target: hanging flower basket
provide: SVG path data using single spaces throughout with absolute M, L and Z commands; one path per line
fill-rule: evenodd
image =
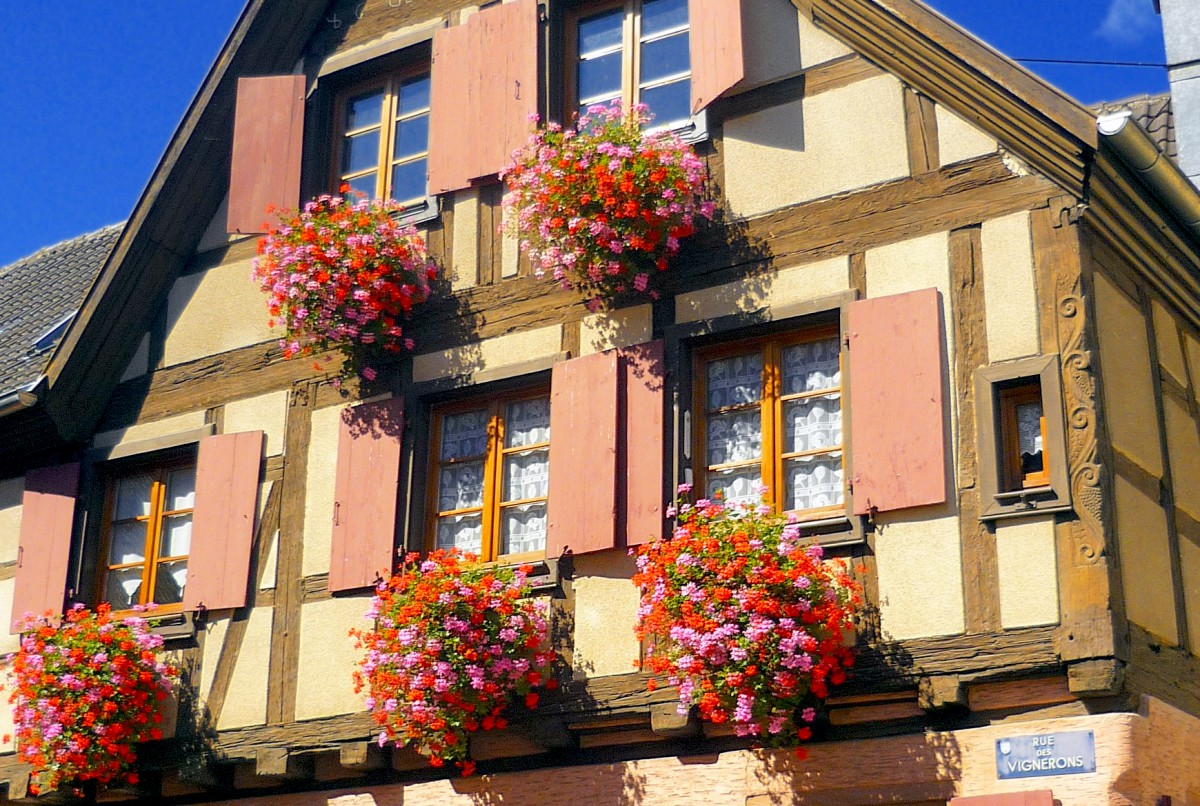
M 824 561 L 819 545 L 800 546 L 798 525 L 771 513 L 769 507 L 727 506 L 718 501 L 700 500 L 693 506 L 682 501 L 667 514 L 679 518 L 672 537 L 637 548 L 638 571 L 632 579 L 642 592 L 636 635 L 649 641 L 643 668 L 679 688 L 679 710 L 685 714 L 695 705 L 702 720 L 732 724 L 739 736 L 752 737 L 769 746 L 785 746 L 809 739 L 820 701 L 827 696 L 829 685 L 843 682 L 854 657 L 846 644 L 860 600 L 859 591 L 842 563 Z
M 635 293 L 657 298 L 653 277 L 668 268 L 670 259 L 679 251 L 680 240 L 694 233 L 697 218 L 713 218 L 714 204 L 703 197 L 707 174 L 704 162 L 676 135 L 667 131 L 643 135 L 642 126 L 649 120 L 643 105 L 628 114 L 617 101 L 610 105 L 591 107 L 572 130 L 553 123 L 536 130 L 505 172 L 509 192 L 504 201 L 507 226 L 530 256 L 536 274 L 550 274 L 566 288 L 577 288 L 589 296 L 589 308 L 595 310 L 612 296 Z
M 136 785 L 136 745 L 144 740 L 161 738 L 159 703 L 170 694 L 179 670 L 156 657 L 163 638 L 150 633 L 146 620 L 136 617 L 113 621 L 107 605 L 101 605 L 93 612 L 77 604 L 60 625 L 45 618 L 28 617 L 24 624 L 20 650 L 12 656 L 13 691 L 9 699 L 15 706 L 15 737 L 20 759 L 34 767 L 30 792 L 88 785 L 102 787 L 117 781 Z
M 413 226 L 398 223 L 394 215 L 403 209 L 396 202 L 358 199 L 349 193 L 343 196 L 322 195 L 299 210 L 279 213 L 278 221 L 260 241 L 252 275 L 267 294 L 271 326 L 285 329 L 280 344 L 288 358 L 339 349 L 347 357 L 345 376 L 359 374 L 372 381 L 375 373 L 367 364 L 372 356 L 412 349 L 413 341 L 404 334 L 403 323 L 429 295 L 429 283 L 438 273 L 425 244 Z
M 423 562 L 415 552 L 408 555 L 396 574 L 379 586 L 367 617 L 373 621 L 371 628 L 351 630 L 358 648 L 367 652 L 354 674 L 355 691 L 367 691 L 367 707 L 379 726 L 378 743 L 413 747 L 437 767 L 453 760 L 466 776 L 473 772 L 475 764 L 467 759 L 469 734 L 479 730 L 503 729 L 507 724 L 502 712 L 516 694 L 529 709 L 537 707 L 539 687 L 556 688 L 550 668 L 557 655 L 547 648 L 548 629 L 544 602 L 533 601 L 526 577 L 530 569 L 486 568 L 475 564 L 475 556 L 454 550 L 435 550 Z

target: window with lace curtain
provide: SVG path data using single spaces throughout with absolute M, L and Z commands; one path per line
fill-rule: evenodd
M 844 514 L 845 489 L 842 426 L 842 391 L 840 342 L 836 328 L 824 328 L 781 337 L 742 342 L 700 350 L 696 355 L 694 402 L 696 425 L 694 430 L 697 485 L 708 497 L 720 493 L 731 502 L 758 502 L 756 490 L 761 483 L 768 488 L 767 501 L 778 511 L 796 513 L 807 520 Z
M 518 561 L 542 555 L 546 542 L 550 430 L 550 398 L 546 389 L 484 400 L 473 399 L 435 408 L 432 419 L 430 498 L 427 543 L 431 549 L 455 548 L 476 554 L 484 561 L 500 559 Z

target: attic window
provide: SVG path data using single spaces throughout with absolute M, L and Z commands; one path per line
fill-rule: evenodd
M 30 354 L 37 354 L 51 349 L 59 340 L 63 335 L 78 311 L 72 311 L 47 331 L 34 342 L 30 349 Z

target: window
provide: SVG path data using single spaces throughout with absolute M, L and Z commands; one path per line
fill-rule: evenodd
M 338 128 L 335 186 L 346 185 L 370 198 L 390 198 L 409 207 L 418 205 L 426 200 L 430 95 L 430 77 L 427 72 L 394 77 L 381 84 L 359 86 L 342 94 L 337 103 Z
M 1046 441 L 1046 421 L 1043 411 L 1040 387 L 1036 379 L 1026 379 L 998 391 L 1002 453 L 1001 459 L 1004 492 L 1048 485 L 1049 481 L 1048 465 L 1045 461 L 1044 448 Z
M 196 474 L 194 461 L 188 459 L 157 466 L 142 466 L 115 474 L 109 479 L 105 504 L 103 550 L 98 600 L 111 604 L 114 610 L 124 610 L 153 602 L 168 610 L 178 610 L 183 600 L 191 540 Z
M 568 109 L 581 114 L 589 106 L 621 99 L 627 106 L 638 103 L 646 104 L 653 115 L 652 128 L 680 128 L 691 121 L 691 76 L 688 7 L 688 0 L 627 0 L 623 3 L 586 6 L 572 13 L 568 20 Z
M 472 400 L 435 409 L 431 444 L 437 452 L 430 481 L 428 541 L 433 548 L 454 548 L 478 554 L 483 560 L 528 559 L 522 555 L 542 554 L 546 544 L 550 425 L 550 397 L 544 392 L 499 398 L 488 402 Z
M 759 482 L 768 486 L 768 501 L 779 511 L 794 511 L 806 519 L 843 516 L 845 507 L 840 342 L 835 326 L 792 336 L 711 348 L 697 353 L 695 370 L 697 423 L 693 456 L 700 458 L 698 486 L 710 497 L 720 489 L 728 502 L 758 501 L 754 489 Z

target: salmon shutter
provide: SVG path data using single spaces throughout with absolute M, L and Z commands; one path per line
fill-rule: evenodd
M 951 806 L 1054 806 L 1055 801 L 1051 789 L 979 796 L 959 797 L 953 798 L 950 802 Z
M 935 288 L 851 303 L 849 312 L 850 412 L 855 515 L 945 502 L 946 496 L 942 367 L 945 363 L 941 295 Z
M 305 95 L 305 78 L 302 74 L 264 77 L 239 78 L 238 83 L 230 180 L 227 231 L 231 233 L 258 233 L 264 231 L 263 224 L 269 220 L 268 207 L 291 209 L 299 203 Z
M 383 401 L 359 405 L 343 411 L 338 450 L 330 570 L 328 587 L 331 592 L 370 587 L 390 572 L 394 563 L 394 549 L 404 409 L 402 396 Z
M 474 180 L 494 175 L 508 165 L 512 151 L 523 144 L 530 129 L 529 116 L 537 112 L 537 78 L 538 29 L 537 0 L 520 0 L 494 5 L 470 16 L 463 24 L 435 32 L 433 43 L 432 96 L 430 116 L 429 187 L 432 194 L 465 188 Z
M 641 544 L 661 536 L 664 518 L 663 505 L 664 450 L 663 423 L 665 394 L 664 345 L 661 340 L 619 350 L 622 360 L 621 380 L 624 384 L 619 462 L 622 472 L 618 474 L 624 486 L 622 520 L 626 546 Z
M 616 543 L 617 482 L 618 392 L 619 359 L 615 350 L 558 363 L 553 368 L 551 394 L 551 418 L 547 557 L 558 557 L 568 548 L 576 554 L 612 548 Z
M 696 114 L 744 78 L 741 7 L 740 0 L 689 0 L 688 8 L 690 29 L 691 93 L 692 113 Z
M 63 608 L 80 472 L 78 462 L 64 465 L 31 470 L 25 476 L 17 563 L 10 629 L 11 634 L 19 633 L 25 613 L 41 615 L 47 611 L 60 615 Z
M 262 430 L 206 437 L 200 441 L 197 462 L 192 534 L 183 604 L 184 610 L 241 608 L 246 602 L 250 557 L 253 541 L 264 439 Z

